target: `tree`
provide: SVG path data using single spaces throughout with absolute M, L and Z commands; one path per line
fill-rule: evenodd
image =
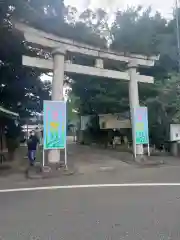
M 103 30 L 98 28 L 98 21 L 96 24 L 97 29 L 91 27 L 95 25 L 88 26 L 85 22 L 81 15 L 79 22 L 67 21 L 70 14 L 70 8 L 65 8 L 63 1 L 57 0 L 47 0 L 43 1 L 27 0 L 9 0 L 1 2 L 0 7 L 0 30 L 1 37 L 0 50 L 0 62 L 1 66 L 0 71 L 1 76 L 0 83 L 1 98 L 0 99 L 1 104 L 15 111 L 20 111 L 21 115 L 34 111 L 42 111 L 42 103 L 43 99 L 48 99 L 49 97 L 50 84 L 42 83 L 40 77 L 42 70 L 31 68 L 29 68 L 22 66 L 22 55 L 36 56 L 38 49 L 31 48 L 28 43 L 23 42 L 23 36 L 15 31 L 13 30 L 12 19 L 25 22 L 42 30 L 78 40 L 83 42 L 90 43 L 95 45 L 104 46 L 106 45 L 106 41 L 95 32 Z M 105 17 L 105 13 L 99 12 L 99 23 Z M 83 29 L 84 35 L 80 34 Z M 77 59 L 76 60 L 81 61 L 81 59 Z
M 50 2 L 46 1 L 34 1 L 16 0 L 18 1 L 10 0 L 5 1 L 1 1 L 0 6 L 0 32 L 1 36 L 0 49 L 0 90 L 1 94 L 0 99 L 0 104 L 13 110 L 20 113 L 21 117 L 24 117 L 31 113 L 31 112 L 42 111 L 42 101 L 49 98 L 49 93 L 50 87 L 49 83 L 43 83 L 40 78 L 42 71 L 37 69 L 29 68 L 22 66 L 22 55 L 25 54 L 34 55 L 35 53 L 33 48 L 29 48 L 26 43 L 23 42 L 23 37 L 15 32 L 12 27 L 12 18 L 20 19 L 24 19 L 24 21 L 33 22 L 35 18 L 35 15 L 40 14 Z M 48 14 L 50 11 L 48 9 Z
M 152 142 L 153 143 L 159 144 L 168 139 L 169 129 L 170 122 L 175 122 L 180 121 L 178 81 L 179 77 L 176 73 L 178 68 L 177 57 L 175 23 L 175 18 L 168 22 L 158 13 L 152 16 L 150 8 L 144 10 L 141 6 L 136 8 L 130 8 L 125 11 L 118 11 L 111 28 L 106 27 L 108 33 L 105 38 L 110 39 L 112 43 L 110 47 L 115 50 L 127 53 L 134 53 L 148 55 L 160 55 L 160 60 L 156 63 L 154 68 L 148 69 L 139 67 L 138 71 L 145 75 L 147 74 L 155 77 L 155 84 L 153 85 L 139 84 L 140 101 L 141 105 L 145 105 L 149 107 L 150 134 Z M 128 88 L 127 84 L 103 79 L 103 80 L 87 77 L 85 84 L 78 75 L 72 87 L 76 96 L 79 96 L 80 100 L 78 102 L 79 110 L 82 114 L 103 113 L 123 112 L 129 109 L 128 92 Z M 97 16 L 89 11 L 82 15 L 85 19 L 84 22 L 93 29 L 95 25 L 93 19 Z M 154 109 L 158 109 L 158 117 Z M 101 36 L 101 32 L 97 33 Z M 139 38 L 136 36 L 142 36 Z
M 1 66 L 0 71 L 1 77 L 1 103 L 14 109 L 21 103 L 21 110 L 42 109 L 42 100 L 49 97 L 50 84 L 41 82 L 40 78 L 41 70 L 26 68 L 21 65 L 21 54 L 36 55 L 38 49 L 30 48 L 28 44 L 23 42 L 23 37 L 12 30 L 11 17 L 20 20 L 45 31 L 54 33 L 58 35 L 104 48 L 109 47 L 114 50 L 121 51 L 127 53 L 135 53 L 147 55 L 160 54 L 160 59 L 156 64 L 154 68 L 150 69 L 139 67 L 138 71 L 143 74 L 151 75 L 155 77 L 155 85 L 151 85 L 140 84 L 139 92 L 141 105 L 149 105 L 149 116 L 152 117 L 150 121 L 152 126 L 157 122 L 153 113 L 153 108 L 158 106 L 161 111 L 159 111 L 160 118 L 164 120 L 164 127 L 170 122 L 167 116 L 171 111 L 171 117 L 173 121 L 178 120 L 179 116 L 178 98 L 172 97 L 173 101 L 169 101 L 168 105 L 163 102 L 167 99 L 169 95 L 164 95 L 165 87 L 168 87 L 170 93 L 176 92 L 179 97 L 178 92 L 174 87 L 178 80 L 177 71 L 177 62 L 176 39 L 174 19 L 168 22 L 158 13 L 152 15 L 150 8 L 144 9 L 141 7 L 129 8 L 125 11 L 118 11 L 112 26 L 108 26 L 108 14 L 101 9 L 94 11 L 87 9 L 77 18 L 77 9 L 70 7 L 65 7 L 63 1 L 57 0 L 47 0 L 43 1 L 27 0 L 6 0 L 0 6 L 0 33 L 2 37 L 0 45 L 0 61 Z M 85 82 L 84 77 L 76 75 L 70 83 L 72 88 L 72 92 L 75 97 L 73 104 L 80 114 L 104 113 L 123 112 L 129 110 L 128 89 L 128 85 L 124 82 L 105 79 L 98 79 L 91 77 L 87 77 Z M 75 56 L 71 55 L 70 58 L 76 63 L 87 65 L 92 64 L 88 58 L 80 56 Z M 112 68 L 116 70 L 126 70 L 126 66 L 109 62 L 105 62 Z M 14 94 L 14 87 L 18 85 L 17 94 Z
M 141 6 L 134 9 L 131 8 L 124 12 L 117 12 L 115 21 L 114 22 L 112 28 L 114 40 L 111 46 L 113 49 L 126 52 L 139 53 L 147 55 L 158 54 L 160 55 L 160 60 L 158 61 L 153 69 L 139 69 L 141 73 L 151 75 L 155 77 L 155 84 L 147 88 L 141 85 L 140 86 L 140 96 L 141 104 L 148 106 L 149 113 L 150 138 L 152 143 L 159 145 L 165 141 L 169 140 L 169 124 L 173 122 L 180 122 L 179 101 L 179 88 L 177 87 L 179 84 L 179 77 L 176 73 L 178 68 L 178 62 L 176 38 L 175 18 L 168 22 L 157 13 L 152 17 L 150 9 L 142 12 Z M 142 36 L 139 38 L 136 36 Z

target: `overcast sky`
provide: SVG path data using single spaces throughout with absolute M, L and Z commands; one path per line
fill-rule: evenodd
M 170 19 L 175 0 L 65 0 L 65 4 L 74 6 L 76 7 L 81 11 L 88 6 L 92 7 L 93 8 L 99 7 L 104 8 L 107 10 L 113 11 L 117 9 L 117 8 L 121 8 L 123 9 L 127 7 L 127 5 L 131 6 L 138 5 L 142 5 L 146 7 L 150 6 L 151 5 L 154 10 L 158 10 L 159 11 L 165 16 Z
M 80 11 L 82 11 L 89 6 L 89 7 L 94 8 L 99 8 L 97 7 L 104 8 L 105 8 L 106 11 L 110 11 L 112 12 L 116 10 L 118 8 L 125 9 L 128 5 L 131 6 L 142 5 L 145 7 L 152 6 L 153 9 L 159 11 L 167 18 L 171 18 L 174 5 L 175 5 L 175 0 L 65 0 L 65 4 L 75 6 Z M 45 76 L 43 76 L 42 79 L 46 79 L 49 80 L 49 77 Z

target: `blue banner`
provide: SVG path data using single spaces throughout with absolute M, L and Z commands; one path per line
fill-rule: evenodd
M 44 141 L 44 149 L 64 149 L 66 146 L 66 102 L 62 101 L 44 101 L 43 107 L 44 113 L 43 121 L 44 129 L 43 135 Z
M 135 138 L 136 144 L 149 144 L 149 139 L 148 122 L 148 118 L 147 107 L 139 107 L 135 109 L 134 114 L 134 124 Z

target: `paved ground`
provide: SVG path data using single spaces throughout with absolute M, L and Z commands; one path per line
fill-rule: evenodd
M 91 172 L 98 171 L 104 169 L 117 169 L 121 170 L 132 164 L 133 168 L 137 167 L 132 157 L 132 154 L 126 152 L 122 152 L 110 148 L 108 149 L 100 148 L 93 146 L 84 146 L 76 144 L 69 140 L 67 147 L 68 159 L 68 165 L 70 170 L 74 170 L 85 174 Z M 13 173 L 22 172 L 27 168 L 28 163 L 28 159 L 25 157 L 27 153 L 27 147 L 21 147 L 16 153 L 16 160 L 12 162 L 7 163 L 5 162 L 6 165 L 9 164 L 11 168 L 7 168 L 1 165 L 0 168 L 0 177 L 9 175 Z M 158 162 L 165 161 L 166 165 L 180 166 L 180 159 L 175 159 L 171 157 L 163 157 L 151 157 L 151 162 L 154 163 Z M 37 161 L 42 163 L 42 151 L 40 148 L 37 155 Z M 61 161 L 64 162 L 64 153 L 62 149 L 61 154 Z M 47 151 L 45 151 L 45 160 L 47 160 Z
M 82 173 L 86 173 L 100 170 L 100 168 L 109 168 L 113 169 L 113 168 L 121 170 L 132 164 L 133 168 L 137 167 L 137 162 L 136 164 L 133 158 L 131 153 L 123 152 L 114 149 L 108 148 L 109 149 L 100 148 L 93 146 L 86 146 L 75 144 L 69 144 L 67 150 L 68 148 L 68 163 L 69 167 L 73 169 L 73 168 Z M 151 166 L 154 165 L 158 166 L 157 165 L 162 162 L 163 162 L 167 165 L 169 165 L 180 166 L 180 160 L 172 157 L 162 156 L 151 156 L 148 160 L 146 164 L 141 164 L 148 168 L 149 162 Z M 61 155 L 61 159 L 63 160 L 63 152 Z
M 52 190 L 29 192 L 0 193 L 0 239 L 15 240 L 51 240 L 86 240 L 90 240 L 94 239 L 99 240 L 180 240 L 180 187 L 167 187 L 130 187 L 108 188 L 74 189 Z
M 161 167 L 143 168 L 134 168 L 133 166 L 129 166 L 124 168 L 115 170 L 103 171 L 96 171 L 88 172 L 84 174 L 80 174 L 78 173 L 74 175 L 70 176 L 60 176 L 59 178 L 45 179 L 40 179 L 26 180 L 22 174 L 16 174 L 9 176 L 5 178 L 0 178 L 0 189 L 19 188 L 38 187 L 42 186 L 61 185 L 71 185 L 76 184 L 74 185 L 91 184 L 100 184 L 133 183 L 180 183 L 180 166 L 165 166 Z
M 87 147 L 77 147 L 76 150 L 73 145 L 69 149 L 69 157 L 71 166 L 81 167 L 79 172 L 72 176 L 62 176 L 52 179 L 26 180 L 22 174 L 12 174 L 7 177 L 0 177 L 0 239 L 7 240 L 72 240 L 102 240 L 180 240 L 180 164 L 178 159 L 174 160 L 170 158 L 166 159 L 166 164 L 152 167 L 146 166 L 141 167 L 123 162 L 123 154 L 107 150 L 91 149 Z M 179 183 L 179 186 L 124 186 L 100 188 L 95 187 L 87 188 L 46 190 L 3 192 L 3 189 L 28 188 L 47 186 L 63 186 L 91 184 L 123 184 L 126 183 Z
M 161 157 L 166 163 L 162 165 L 142 166 L 135 165 L 130 155 L 124 153 L 118 152 L 112 150 L 108 150 L 93 148 L 86 146 L 81 146 L 73 144 L 69 144 L 68 147 L 68 160 L 70 168 L 74 168 L 77 170 L 74 176 L 60 176 L 54 179 L 38 180 L 26 180 L 24 176 L 24 172 L 19 173 L 15 173 L 8 175 L 0 175 L 0 189 L 13 188 L 49 185 L 86 184 L 118 183 L 155 182 L 180 182 L 180 160 L 167 157 Z M 27 159 L 23 158 L 23 162 L 27 162 Z M 127 163 L 127 159 L 131 159 L 130 162 Z

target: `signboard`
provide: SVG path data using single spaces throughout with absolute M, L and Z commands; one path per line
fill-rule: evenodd
M 134 124 L 135 138 L 136 144 L 149 144 L 149 140 L 148 125 L 148 118 L 147 107 L 139 107 L 135 109 L 134 114 Z
M 43 132 L 44 138 L 44 149 L 65 149 L 66 147 L 66 102 L 62 101 L 44 101 L 44 107 L 43 105 L 44 113 L 43 123 L 44 127 L 44 134 Z
M 131 128 L 131 123 L 129 119 L 127 118 L 121 117 L 121 115 L 119 114 L 100 114 L 99 117 L 99 121 L 100 129 L 119 129 L 126 128 L 124 129 Z
M 80 120 L 81 126 L 81 128 L 80 129 L 84 131 L 85 130 L 86 130 L 88 125 L 89 125 L 91 118 L 91 116 L 89 115 L 87 116 L 81 116 L 81 122 Z
M 171 142 L 176 141 L 180 141 L 180 124 L 170 124 L 170 141 L 173 141 Z

